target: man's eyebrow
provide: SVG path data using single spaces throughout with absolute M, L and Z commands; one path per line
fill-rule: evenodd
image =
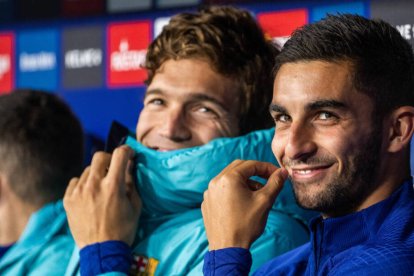
M 286 114 L 287 112 L 287 110 L 283 107 L 279 105 L 273 103 L 271 104 L 270 104 L 269 108 L 269 112 L 272 113 L 282 113 Z
M 190 93 L 187 100 L 188 102 L 207 101 L 213 103 L 217 105 L 221 108 L 225 110 L 229 110 L 229 107 L 227 107 L 220 101 L 214 97 L 211 96 L 201 92 L 193 92 L 195 93 Z M 147 90 L 145 94 L 145 98 L 146 97 L 150 95 L 163 95 L 167 94 L 165 93 L 160 89 L 154 88 L 156 89 Z
M 346 108 L 346 105 L 342 102 L 341 102 L 334 100 L 317 100 L 307 105 L 306 108 L 309 111 L 321 109 L 326 108 L 338 108 L 342 109 Z M 287 109 L 277 104 L 272 103 L 269 107 L 269 112 L 272 113 L 279 113 L 288 114 Z
M 326 108 L 337 108 L 342 109 L 346 108 L 346 105 L 342 102 L 340 102 L 336 100 L 318 100 L 311 103 L 306 106 L 306 109 L 310 111 L 315 110 Z
M 149 95 L 155 94 L 162 95 L 164 94 L 162 90 L 158 89 L 150 89 L 152 90 L 147 90 L 145 93 L 145 97 L 147 97 Z

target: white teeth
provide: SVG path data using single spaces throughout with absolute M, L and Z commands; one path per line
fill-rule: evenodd
M 300 174 L 304 175 L 307 174 L 311 173 L 311 170 L 297 170 L 297 173 Z

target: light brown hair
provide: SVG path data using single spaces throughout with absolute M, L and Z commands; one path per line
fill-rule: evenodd
M 207 60 L 215 71 L 236 81 L 240 90 L 240 103 L 239 126 L 240 134 L 244 134 L 254 130 L 271 127 L 273 123 L 268 113 L 268 107 L 271 101 L 273 84 L 272 71 L 275 57 L 279 52 L 270 40 L 266 39 L 261 29 L 249 12 L 228 6 L 211 6 L 194 13 L 182 13 L 173 17 L 160 34 L 150 45 L 147 54 L 145 66 L 148 72 L 147 84 L 150 84 L 157 71 L 165 61 L 171 59 L 175 60 L 196 58 Z

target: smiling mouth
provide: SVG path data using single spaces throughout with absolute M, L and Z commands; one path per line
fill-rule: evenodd
M 302 180 L 314 180 L 318 178 L 321 178 L 326 174 L 327 170 L 334 164 L 331 164 L 327 165 L 311 167 L 295 168 L 290 168 L 290 175 L 293 179 Z

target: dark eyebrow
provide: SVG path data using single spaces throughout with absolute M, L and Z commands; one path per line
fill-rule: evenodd
M 282 113 L 287 114 L 287 110 L 283 107 L 279 105 L 275 104 L 271 103 L 273 104 L 270 104 L 269 108 L 269 112 L 272 113 Z
M 315 110 L 326 108 L 337 108 L 342 109 L 346 108 L 346 105 L 342 102 L 341 102 L 334 100 L 318 100 L 311 103 L 306 106 L 306 109 L 310 111 Z
M 316 101 L 311 103 L 306 106 L 306 109 L 309 111 L 321 109 L 326 108 L 338 108 L 343 109 L 347 107 L 344 103 L 334 100 L 318 100 Z M 272 113 L 279 113 L 288 114 L 287 109 L 279 105 L 275 104 L 272 103 L 269 107 L 269 112 Z

